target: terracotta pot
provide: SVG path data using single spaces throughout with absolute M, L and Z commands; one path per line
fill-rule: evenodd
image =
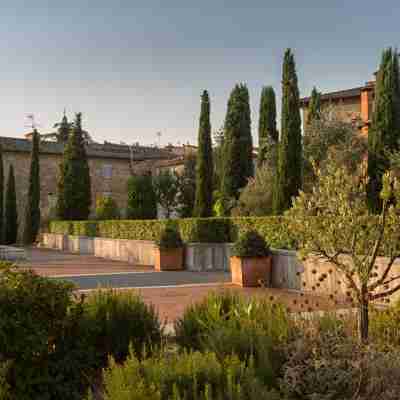
M 184 269 L 183 264 L 183 248 L 169 249 L 162 249 L 155 247 L 155 271 L 163 271 L 182 270 Z
M 237 257 L 235 256 L 230 258 L 230 265 L 232 277 L 232 283 L 245 287 L 255 287 L 260 286 L 260 279 L 264 282 L 265 286 L 269 287 L 270 285 L 272 274 L 272 256 L 262 257 Z

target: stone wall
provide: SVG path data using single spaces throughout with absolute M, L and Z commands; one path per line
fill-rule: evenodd
M 148 167 L 157 163 L 161 160 L 168 160 L 174 155 L 161 149 L 137 146 L 131 149 L 127 146 L 95 143 L 88 146 L 87 151 L 91 178 L 92 200 L 92 214 L 94 215 L 96 200 L 100 197 L 110 195 L 115 199 L 122 215 L 124 215 L 127 199 L 127 183 L 132 171 L 142 163 L 146 163 Z M 3 149 L 3 160 L 5 180 L 7 182 L 9 167 L 13 165 L 15 174 L 19 228 L 19 237 L 21 237 L 24 227 L 24 212 L 26 208 L 30 168 L 31 144 L 29 140 L 16 138 L 0 137 L 0 143 Z M 57 184 L 59 165 L 62 159 L 63 144 L 45 141 L 40 144 L 40 169 L 41 199 L 40 204 L 43 222 L 54 216 L 56 202 Z

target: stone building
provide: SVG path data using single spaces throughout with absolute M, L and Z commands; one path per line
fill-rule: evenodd
M 371 120 L 374 102 L 375 80 L 364 83 L 366 84 L 359 87 L 321 94 L 321 108 L 330 106 L 336 109 L 343 120 L 347 122 L 351 122 L 355 123 L 362 133 L 367 135 Z M 303 131 L 306 132 L 306 126 L 310 97 L 306 97 L 299 100 L 303 115 Z
M 105 142 L 104 144 L 92 143 L 87 146 L 87 151 L 91 177 L 92 201 L 92 208 L 94 212 L 97 197 L 110 195 L 114 198 L 122 211 L 126 208 L 127 194 L 127 181 L 129 177 L 142 163 L 154 164 L 161 160 L 169 160 L 177 157 L 176 155 L 166 150 L 153 147 L 119 145 Z M 3 158 L 5 179 L 6 181 L 10 165 L 14 165 L 16 183 L 17 203 L 21 233 L 23 228 L 24 210 L 26 203 L 28 188 L 30 164 L 31 141 L 27 139 L 22 139 L 6 137 L 0 137 L 0 142 L 3 148 Z M 40 148 L 41 206 L 43 220 L 48 219 L 56 203 L 57 179 L 59 167 L 62 157 L 64 144 L 50 141 L 41 141 Z

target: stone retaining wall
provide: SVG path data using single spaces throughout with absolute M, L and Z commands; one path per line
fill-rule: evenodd
M 43 247 L 83 254 L 91 254 L 98 257 L 126 262 L 138 265 L 154 265 L 154 249 L 155 243 L 151 241 L 129 240 L 101 238 L 92 238 L 81 236 L 71 236 L 59 234 L 54 234 L 44 233 L 42 236 L 42 245 Z M 209 271 L 230 271 L 230 258 L 232 243 L 190 243 L 185 246 L 185 268 L 190 271 L 200 272 Z M 301 290 L 301 280 L 297 273 L 303 270 L 301 265 L 297 261 L 295 251 L 276 250 L 272 250 L 273 264 L 272 283 L 273 287 Z
M 126 262 L 137 265 L 148 265 L 152 266 L 155 264 L 154 257 L 154 251 L 155 243 L 152 241 L 130 240 L 99 238 L 94 238 L 94 256 Z

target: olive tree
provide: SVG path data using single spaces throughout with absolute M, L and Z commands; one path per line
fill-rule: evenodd
M 310 193 L 301 192 L 294 201 L 293 206 L 286 214 L 290 217 L 289 228 L 297 235 L 299 246 L 299 258 L 303 259 L 308 256 L 314 256 L 333 265 L 342 277 L 343 283 L 347 285 L 349 298 L 357 305 L 359 312 L 359 335 L 362 342 L 366 342 L 368 338 L 369 315 L 368 310 L 371 302 L 387 298 L 400 289 L 400 275 L 396 274 L 392 268 L 394 263 L 400 256 L 400 232 L 399 225 L 400 203 L 400 182 L 392 172 L 387 172 L 383 177 L 381 196 L 383 206 L 380 214 L 374 216 L 368 211 L 366 195 L 367 179 L 360 171 L 352 176 L 345 167 L 337 167 L 329 165 L 325 174 L 316 168 L 317 184 Z M 384 269 L 378 267 L 376 258 L 380 255 L 386 255 Z

